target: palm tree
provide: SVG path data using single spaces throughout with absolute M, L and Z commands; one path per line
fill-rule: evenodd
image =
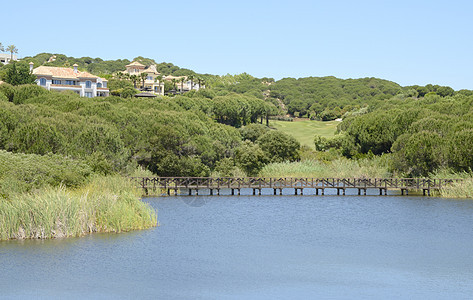
M 18 50 L 15 45 L 9 45 L 6 49 L 6 51 L 11 53 L 11 60 L 13 60 L 13 53 L 18 53 Z
M 142 90 L 146 89 L 145 88 L 145 81 L 147 77 L 148 74 L 146 73 L 140 73 L 139 77 L 141 78 L 142 84 Z
M 159 75 L 155 77 L 155 81 L 157 81 L 160 91 L 161 94 L 161 83 L 164 77 L 162 76 L 164 75 Z
M 201 77 L 198 77 L 197 80 L 199 87 L 200 90 L 205 83 L 205 80 Z
M 4 48 L 1 42 L 0 45 L 0 52 L 4 52 L 5 49 Z
M 115 77 L 119 80 L 121 80 L 124 76 L 123 72 L 117 72 L 115 75 Z
M 137 87 L 137 85 L 136 84 L 139 79 L 139 77 L 137 75 L 133 74 L 134 75 L 130 75 L 129 77 L 132 82 L 133 82 L 135 90 Z
M 174 77 L 171 81 L 173 85 L 174 90 L 178 89 L 176 87 L 176 85 L 177 81 Z
M 188 78 L 189 81 L 190 79 L 190 90 L 194 89 L 193 88 L 193 81 L 195 78 L 195 76 L 194 75 L 190 75 L 186 78 Z
M 186 80 L 186 78 L 185 77 L 181 77 L 179 80 L 179 81 L 181 84 L 181 91 L 180 91 L 182 95 L 183 91 L 183 85 Z

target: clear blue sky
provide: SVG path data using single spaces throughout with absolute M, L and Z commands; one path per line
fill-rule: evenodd
M 142 56 L 192 69 L 199 73 L 234 74 L 246 72 L 258 77 L 271 77 L 278 79 L 286 77 L 333 76 L 344 78 L 377 77 L 394 81 L 402 85 L 425 84 L 429 83 L 450 86 L 456 89 L 473 89 L 473 1 L 452 0 L 448 1 L 427 0 L 359 1 L 304 1 L 300 0 L 286 1 L 211 1 L 205 0 L 155 1 L 29 1 L 3 1 L 0 12 L 3 28 L 0 41 L 4 45 L 16 44 L 21 58 L 43 52 L 60 53 L 76 57 L 88 56 L 106 59 L 132 58 Z

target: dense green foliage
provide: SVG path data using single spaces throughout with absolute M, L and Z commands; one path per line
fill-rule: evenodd
M 352 79 L 348 79 L 344 80 L 333 77 L 310 77 L 297 79 L 291 78 L 287 78 L 280 80 L 269 86 L 272 98 L 277 98 L 283 101 L 289 114 L 296 116 L 305 116 L 325 121 L 342 117 L 347 112 L 356 110 L 365 105 L 369 105 L 376 100 L 381 100 L 388 99 L 402 91 L 402 87 L 393 82 L 374 78 Z
M 15 87 L 7 84 L 1 84 L 0 90 L 0 148 L 9 152 L 44 155 L 54 154 L 82 161 L 89 166 L 92 172 L 104 174 L 123 172 L 138 165 L 144 166 L 159 176 L 209 176 L 221 160 L 230 158 L 234 166 L 239 164 L 235 157 L 235 151 L 243 141 L 238 129 L 224 124 L 230 124 L 236 127 L 259 120 L 267 114 L 267 107 L 273 107 L 269 103 L 255 97 L 235 94 L 214 97 L 204 90 L 192 93 L 188 96 L 164 97 L 153 99 L 127 99 L 116 97 L 85 99 L 73 93 L 49 91 L 35 85 L 23 85 Z M 297 160 L 297 147 L 292 138 L 285 135 L 277 141 L 286 153 L 277 153 L 278 160 Z M 265 154 L 258 163 L 264 164 L 272 159 L 275 140 L 260 145 Z M 224 164 L 219 164 L 221 172 Z
M 58 155 L 53 154 L 41 155 L 20 153 L 16 154 L 0 150 L 0 198 L 7 198 L 16 193 L 21 193 L 30 192 L 36 189 L 46 186 L 56 186 L 63 185 L 67 187 L 77 187 L 82 184 L 92 172 L 91 167 L 81 160 L 76 160 Z
M 30 73 L 29 65 L 23 62 L 12 62 L 2 68 L 0 74 L 0 78 L 5 82 L 15 86 L 23 84 L 30 84 L 35 83 L 36 77 Z
M 239 174 L 243 170 L 248 175 L 256 175 L 267 164 L 311 159 L 332 160 L 343 155 L 349 158 L 359 159 L 388 153 L 391 173 L 404 176 L 424 176 L 441 169 L 469 172 L 473 167 L 473 131 L 471 106 L 473 91 L 463 90 L 456 92 L 449 87 L 434 85 L 402 87 L 395 83 L 375 78 L 349 79 L 344 80 L 333 77 L 286 78 L 275 82 L 272 78 L 257 78 L 245 73 L 237 75 L 203 75 L 165 63 L 157 64 L 153 59 L 138 57 L 134 59 L 146 65 L 156 64 L 158 71 L 165 75 L 189 75 L 194 82 L 205 80 L 206 88 L 172 97 L 159 97 L 155 99 L 134 99 L 135 90 L 133 81 L 110 78 L 109 85 L 113 96 L 107 98 L 85 99 L 71 93 L 50 92 L 33 85 L 14 86 L 6 84 L 0 85 L 0 148 L 9 152 L 43 155 L 58 155 L 85 164 L 92 172 L 106 174 L 125 172 L 140 165 L 160 176 L 208 176 L 212 174 Z M 26 71 L 24 62 L 33 61 L 35 65 L 68 66 L 77 63 L 81 69 L 100 75 L 123 71 L 130 60 L 105 61 L 99 58 L 75 58 L 43 53 L 17 63 Z M 344 117 L 338 129 L 342 134 L 336 136 L 320 131 L 314 140 L 313 132 L 307 138 L 301 128 L 294 134 L 279 123 L 279 129 L 289 135 L 270 129 L 262 124 L 272 116 L 283 118 L 304 117 L 321 120 L 331 120 Z M 301 147 L 292 135 L 315 146 L 316 153 Z M 1 67 L 2 77 L 13 69 L 13 65 Z M 167 82 L 168 90 L 178 83 Z
M 433 94 L 427 94 L 424 98 L 393 99 L 378 106 L 368 113 L 363 115 L 348 117 L 340 126 L 340 130 L 344 131 L 346 135 L 343 150 L 347 156 L 352 156 L 358 153 L 365 154 L 371 152 L 375 154 L 392 153 L 393 157 L 391 169 L 409 176 L 424 176 L 439 169 L 450 169 L 457 172 L 471 171 L 473 166 L 473 96 L 459 95 L 443 97 Z

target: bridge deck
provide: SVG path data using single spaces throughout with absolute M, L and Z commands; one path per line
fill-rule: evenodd
M 444 187 L 453 183 L 461 181 L 460 179 L 439 179 L 417 178 L 275 178 L 253 177 L 223 177 L 219 178 L 199 177 L 134 177 L 133 179 L 141 189 L 142 188 L 147 195 L 149 191 L 164 190 L 170 194 L 171 190 L 189 189 L 189 195 L 193 189 L 197 194 L 199 189 L 209 189 L 212 196 L 214 189 L 219 193 L 220 189 L 231 189 L 233 194 L 236 189 L 239 194 L 240 189 L 245 188 L 253 189 L 253 195 L 258 191 L 261 195 L 261 189 L 266 188 L 274 189 L 274 194 L 278 189 L 281 195 L 282 189 L 291 188 L 295 189 L 296 194 L 300 191 L 302 195 L 304 188 L 315 189 L 318 195 L 319 189 L 323 194 L 325 189 L 337 189 L 337 195 L 342 191 L 344 195 L 346 189 L 358 189 L 358 195 L 363 191 L 365 195 L 367 189 L 379 189 L 381 194 L 389 189 L 400 189 L 402 193 L 412 190 L 421 191 L 430 195 L 431 190 L 437 191 Z

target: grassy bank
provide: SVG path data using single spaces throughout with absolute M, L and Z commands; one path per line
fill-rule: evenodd
M 308 120 L 291 122 L 274 120 L 270 120 L 270 126 L 275 128 L 292 136 L 298 140 L 302 145 L 306 145 L 313 149 L 315 148 L 313 139 L 315 135 L 317 135 L 329 138 L 334 136 L 336 131 L 337 125 L 341 122 L 335 121 L 330 121 L 326 122 L 318 121 L 312 121 Z
M 341 158 L 327 162 L 315 160 L 305 160 L 298 162 L 290 163 L 286 162 L 282 163 L 273 163 L 265 166 L 259 174 L 262 177 L 311 177 L 315 178 L 320 177 L 350 178 L 357 177 L 357 178 L 368 177 L 372 178 L 389 177 L 392 175 L 388 172 L 388 163 L 386 158 L 382 157 L 376 157 L 372 159 L 352 160 Z
M 0 239 L 51 238 L 79 236 L 95 232 L 119 232 L 152 227 L 157 225 L 157 216 L 155 211 L 148 205 L 140 201 L 139 192 L 127 179 L 120 176 L 110 176 L 106 177 L 94 177 L 86 184 L 79 188 L 71 189 L 63 186 L 57 187 L 44 187 L 32 192 L 13 194 L 7 199 L 0 199 Z

